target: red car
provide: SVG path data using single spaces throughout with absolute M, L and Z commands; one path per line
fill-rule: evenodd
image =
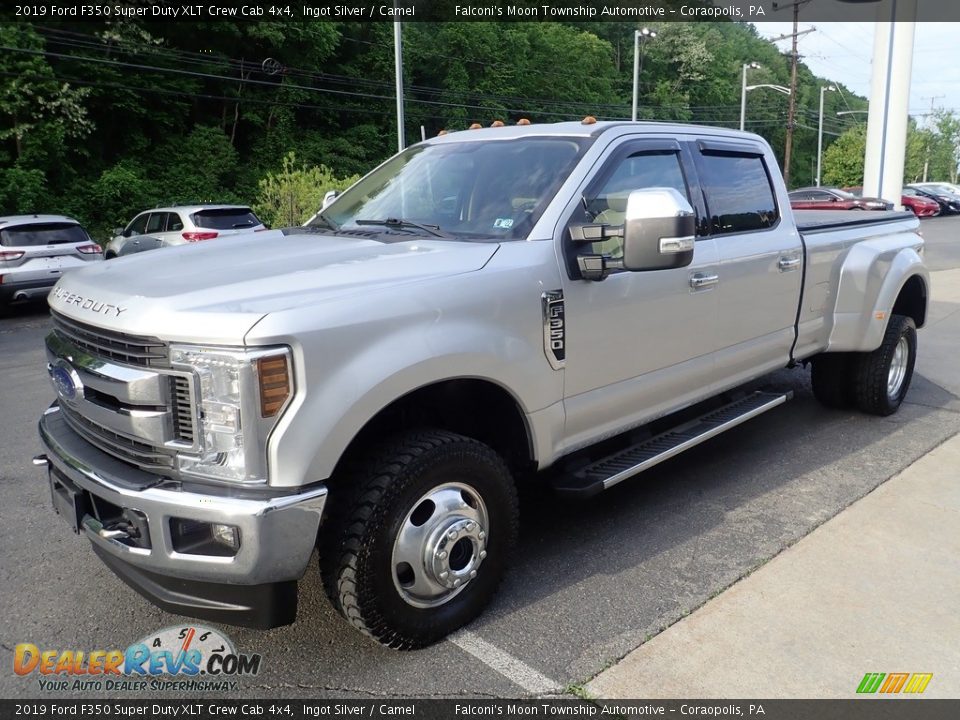
M 902 191 L 902 204 L 907 208 L 913 211 L 917 217 L 930 217 L 939 215 L 941 211 L 940 204 L 928 196 L 924 195 L 912 188 L 908 187 L 904 187 Z
M 940 204 L 910 187 L 903 187 L 902 192 L 901 203 L 906 209 L 910 210 L 918 217 L 930 217 L 940 214 Z M 862 187 L 857 186 L 843 189 L 852 194 L 859 196 L 862 192 Z
M 789 193 L 790 202 L 793 209 L 839 210 L 889 210 L 893 208 L 893 204 L 878 198 L 864 198 L 847 191 L 835 188 L 811 187 L 794 190 Z

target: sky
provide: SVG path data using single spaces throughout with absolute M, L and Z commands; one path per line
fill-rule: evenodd
M 924 115 L 929 113 L 932 99 L 935 107 L 960 113 L 960 23 L 917 22 L 915 29 L 911 90 L 909 111 L 923 127 L 925 120 Z M 805 22 L 801 21 L 799 27 L 801 31 L 815 26 L 816 31 L 802 36 L 798 39 L 798 48 L 802 61 L 819 77 L 843 83 L 850 90 L 869 99 L 870 89 L 874 24 L 863 22 Z M 792 22 L 763 22 L 754 24 L 761 36 L 768 39 L 792 32 Z M 791 43 L 789 39 L 775 43 L 784 51 L 789 51 Z

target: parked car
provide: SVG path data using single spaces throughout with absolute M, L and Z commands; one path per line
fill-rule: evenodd
M 152 249 L 208 240 L 220 237 L 267 229 L 248 206 L 234 205 L 195 205 L 157 208 L 139 214 L 123 229 L 118 228 L 104 250 L 105 259 Z
M 960 195 L 953 194 L 945 188 L 937 188 L 927 185 L 921 186 L 914 184 L 905 186 L 914 190 L 921 195 L 933 200 L 939 204 L 941 210 L 941 214 L 955 214 L 960 213 Z
M 58 215 L 0 216 L 0 308 L 10 303 L 44 297 L 64 273 L 86 265 L 91 261 L 101 260 L 100 246 L 94 242 L 84 228 L 74 218 Z
M 914 212 L 917 217 L 930 217 L 940 215 L 941 209 L 939 202 L 919 192 L 914 188 L 906 186 L 902 189 L 902 196 L 901 201 L 904 206 Z
M 942 181 L 940 182 L 922 182 L 912 183 L 911 185 L 918 188 L 928 188 L 944 190 L 956 195 L 960 195 L 960 184 L 959 184 Z
M 893 203 L 877 198 L 863 198 L 837 188 L 812 187 L 797 189 L 789 193 L 790 204 L 795 209 L 846 210 L 893 210 Z
M 408 649 L 432 643 L 474 619 L 495 594 L 518 534 L 518 486 L 582 501 L 788 401 L 793 393 L 745 386 L 770 372 L 810 361 L 813 393 L 823 404 L 884 416 L 897 412 L 910 386 L 930 289 L 918 219 L 907 213 L 792 211 L 772 147 L 760 136 L 716 127 L 595 121 L 480 129 L 429 139 L 389 159 L 333 201 L 309 227 L 291 227 L 193 247 L 189 264 L 178 250 L 128 258 L 123 274 L 97 267 L 65 277 L 49 296 L 53 323 L 45 346 L 56 400 L 40 417 L 39 431 L 52 504 L 71 531 L 80 532 L 110 569 L 152 602 L 174 613 L 257 627 L 274 627 L 295 621 L 299 582 L 316 552 L 326 593 L 351 625 L 391 648 Z M 78 558 L 81 551 L 35 507 L 36 522 L 50 524 L 44 552 Z M 106 583 L 100 593 L 126 592 Z
M 903 187 L 901 198 L 901 203 L 906 209 L 911 211 L 918 217 L 928 217 L 935 216 L 940 214 L 940 205 L 935 201 L 920 194 L 908 187 Z M 844 191 L 851 193 L 859 197 L 862 196 L 862 186 L 844 187 Z

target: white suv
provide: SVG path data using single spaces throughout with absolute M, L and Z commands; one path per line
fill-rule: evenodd
M 253 231 L 265 230 L 265 226 L 248 206 L 228 205 L 196 205 L 157 208 L 140 213 L 123 229 L 118 228 L 104 250 L 104 257 L 108 259 L 142 251 L 206 240 Z
M 59 215 L 0 216 L 0 308 L 13 302 L 44 298 L 63 273 L 85 265 L 89 261 L 101 260 L 100 248 L 76 220 Z

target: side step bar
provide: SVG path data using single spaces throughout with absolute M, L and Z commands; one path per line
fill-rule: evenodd
M 568 475 L 556 479 L 553 484 L 558 493 L 566 496 L 589 497 L 613 486 L 769 410 L 786 402 L 793 397 L 792 391 L 781 394 L 758 391 L 695 419 L 586 466 Z

